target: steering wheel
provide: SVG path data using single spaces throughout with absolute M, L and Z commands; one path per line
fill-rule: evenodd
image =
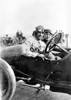
M 53 36 L 48 42 L 45 49 L 45 53 L 48 52 L 50 52 L 60 41 L 62 37 L 62 33 L 55 33 Z M 48 47 L 48 51 L 47 49 Z

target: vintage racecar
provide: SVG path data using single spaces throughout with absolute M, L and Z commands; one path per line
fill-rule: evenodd
M 61 59 L 59 60 L 55 59 L 57 60 L 52 60 L 45 57 L 45 58 L 38 57 L 32 58 L 34 57 L 30 57 L 23 55 L 21 55 L 21 45 L 17 45 L 6 47 L 3 48 L 0 53 L 0 58 L 1 56 L 0 63 L 0 69 L 2 69 L 1 73 L 3 74 L 2 81 L 3 79 L 3 85 L 4 83 L 7 85 L 3 86 L 3 89 L 1 90 L 6 91 L 3 94 L 3 98 L 7 99 L 6 100 L 10 99 L 13 95 L 15 91 L 16 87 L 16 81 L 22 79 L 28 84 L 35 84 L 39 83 L 41 87 L 45 85 L 50 85 L 51 89 L 65 89 L 65 90 L 67 89 L 71 91 L 71 53 L 69 48 L 64 48 L 59 45 L 58 44 L 61 38 L 61 33 L 56 33 L 58 34 L 54 34 L 54 35 L 47 44 L 45 49 L 44 54 L 46 54 L 52 51 L 52 50 L 56 51 L 55 55 L 56 57 L 56 55 L 61 57 Z M 49 50 L 46 49 L 49 47 Z M 38 89 L 38 90 L 39 91 L 41 88 Z M 5 76 L 5 80 L 4 78 Z M 59 48 L 56 48 L 57 47 Z

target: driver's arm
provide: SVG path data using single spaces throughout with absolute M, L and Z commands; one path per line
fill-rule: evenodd
M 47 58 L 53 60 L 55 60 L 55 56 L 51 53 L 53 52 L 48 52 L 50 53 L 46 53 L 45 56 Z
M 38 52 L 32 52 L 30 48 L 30 46 L 25 43 L 22 45 L 22 51 L 23 53 L 21 54 L 31 57 L 36 57 L 38 54 Z

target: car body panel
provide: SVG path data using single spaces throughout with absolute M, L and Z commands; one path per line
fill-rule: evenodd
M 59 60 L 49 60 L 45 59 L 43 60 L 42 58 L 38 57 L 32 58 L 34 57 L 28 57 L 22 54 L 22 49 L 21 45 L 16 45 L 18 46 L 12 46 L 4 48 L 1 53 L 1 58 L 5 60 L 9 64 L 14 67 L 13 68 L 13 69 L 17 78 L 18 76 L 22 77 L 25 77 L 25 75 L 20 74 L 22 73 L 17 72 L 17 70 L 22 72 L 32 77 L 33 77 L 33 78 L 36 82 L 37 83 L 41 83 L 45 82 L 45 84 L 49 84 L 51 86 L 63 87 L 67 88 L 66 87 L 68 88 L 71 87 L 71 52 L 67 54 L 66 55 L 65 57 Z

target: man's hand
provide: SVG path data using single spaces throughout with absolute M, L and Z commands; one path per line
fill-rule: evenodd
M 42 58 L 44 60 L 45 59 L 45 55 L 43 54 L 38 54 L 38 56 Z

